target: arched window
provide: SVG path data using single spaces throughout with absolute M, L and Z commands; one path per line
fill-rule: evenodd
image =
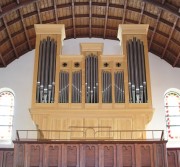
M 13 120 L 14 110 L 14 94 L 12 90 L 7 88 L 4 88 L 0 89 L 0 133 L 0 142 L 6 142 L 11 141 L 12 133 Z
M 169 89 L 165 94 L 164 102 L 165 102 L 166 121 L 166 123 L 168 136 L 168 140 L 171 141 L 180 141 L 180 91 L 176 89 Z

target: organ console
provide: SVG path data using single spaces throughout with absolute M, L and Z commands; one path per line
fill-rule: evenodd
M 35 57 L 32 101 L 32 105 L 30 111 L 33 120 L 37 126 L 38 130 L 42 131 L 40 138 L 54 139 L 57 138 L 56 134 L 49 132 L 44 133 L 42 130 L 72 131 L 73 135 L 64 134 L 59 138 L 68 139 L 90 139 L 94 138 L 101 139 L 112 139 L 114 140 L 122 138 L 117 134 L 121 130 L 144 130 L 151 119 L 153 112 L 151 96 L 150 76 L 149 71 L 147 40 L 148 25 L 119 25 L 118 31 L 118 35 L 122 48 L 122 55 L 103 56 L 103 43 L 80 43 L 81 55 L 62 55 L 62 46 L 65 35 L 65 30 L 64 25 L 57 25 L 49 24 L 41 25 L 35 24 L 36 38 Z M 133 136 L 134 139 L 145 138 L 146 134 L 139 133 Z M 129 133 L 123 133 L 123 138 L 128 138 Z M 93 129 L 93 134 L 89 131 Z M 81 130 L 86 133 L 80 133 Z

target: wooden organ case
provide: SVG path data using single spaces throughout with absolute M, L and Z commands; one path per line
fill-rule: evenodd
M 36 35 L 36 44 L 34 72 L 32 101 L 32 105 L 30 112 L 33 120 L 36 125 L 38 130 L 42 131 L 40 138 L 53 139 L 59 138 L 64 139 L 109 139 L 116 140 L 129 138 L 130 134 L 125 132 L 119 136 L 119 131 L 136 130 L 145 130 L 146 126 L 152 118 L 153 110 L 152 105 L 149 66 L 148 58 L 147 37 L 148 25 L 119 25 L 118 33 L 118 37 L 122 46 L 122 55 L 106 56 L 102 56 L 103 47 L 103 43 L 84 43 L 80 44 L 81 51 L 81 55 L 61 55 L 63 39 L 65 38 L 64 25 L 44 24 L 46 25 L 35 25 Z M 132 137 L 135 139 L 142 138 L 146 138 L 146 133 L 137 133 Z M 60 135 L 52 130 L 63 131 Z M 45 131 L 41 130 L 51 130 L 51 132 Z M 68 133 L 62 133 L 66 131 Z

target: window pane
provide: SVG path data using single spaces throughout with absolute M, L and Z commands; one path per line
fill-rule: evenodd
M 0 125 L 12 125 L 12 121 L 13 117 L 11 116 L 0 116 Z
M 180 128 L 179 126 L 170 126 L 172 127 L 168 127 L 168 138 L 171 140 L 176 141 L 180 140 L 180 132 L 179 128 Z
M 0 115 L 13 115 L 13 106 L 0 106 Z
M 0 136 L 0 140 L 7 140 L 11 139 L 12 126 L 0 126 L 0 133 L 1 131 Z
M 168 140 L 173 141 L 179 141 L 180 139 L 180 94 L 176 93 L 178 92 L 169 91 L 165 96 L 164 102 L 165 102 L 166 121 L 166 123 L 168 134 Z
M 13 114 L 14 112 L 14 94 L 8 88 L 4 88 L 0 90 L 0 141 L 4 141 L 3 142 L 7 140 L 10 141 L 12 133 Z
M 7 106 L 14 106 L 14 97 L 12 93 L 8 91 L 3 91 L 5 92 L 1 92 L 0 95 L 0 105 Z

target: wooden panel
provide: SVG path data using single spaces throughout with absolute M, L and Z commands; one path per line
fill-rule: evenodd
M 123 166 L 132 166 L 134 162 L 134 150 L 133 152 L 134 149 L 132 145 L 125 145 L 123 146 L 122 147 L 122 157 L 123 161 L 122 159 L 123 163 Z
M 176 150 L 170 150 L 172 151 L 168 151 L 167 158 L 168 156 L 168 167 L 179 167 L 179 163 L 178 165 L 179 161 L 178 163 L 179 160 L 179 156 L 180 156 L 179 154 L 178 156 Z
M 57 146 L 49 146 L 48 149 L 48 155 L 49 153 L 48 160 L 48 166 L 58 166 L 58 158 L 60 157 L 59 154 L 59 147 Z
M 30 166 L 34 167 L 32 166 L 38 166 L 39 167 L 41 163 L 42 159 L 41 161 L 42 152 L 41 149 L 39 145 L 35 146 L 37 145 L 32 145 L 30 148 Z
M 15 156 L 14 167 L 24 167 L 25 165 L 29 167 L 73 167 L 77 166 L 88 167 L 133 167 L 137 166 L 148 167 L 156 166 L 161 167 L 167 167 L 166 150 L 164 150 L 166 144 L 155 141 L 151 142 L 137 142 L 139 141 L 129 143 L 125 142 L 103 142 L 98 141 L 94 142 L 76 141 L 76 144 L 72 141 L 66 142 L 57 142 L 53 141 L 49 142 L 44 142 L 39 142 L 34 143 L 30 142 L 25 142 L 19 146 L 16 141 L 15 146 Z M 176 150 L 170 150 L 168 153 L 169 167 L 178 167 L 180 151 Z M 3 162 L 7 162 L 7 167 L 11 167 L 9 163 L 12 163 L 11 156 L 14 154 L 5 153 Z M 17 156 L 22 154 L 23 148 L 26 148 L 24 153 L 25 157 L 23 161 L 20 165 L 20 161 L 16 160 L 20 157 Z M 5 167 L 2 164 L 2 153 L 0 150 L 0 167 Z
M 141 164 L 142 166 L 151 167 L 152 163 L 151 165 L 151 157 L 152 159 L 151 154 L 150 146 L 148 145 L 146 146 L 141 146 Z
M 8 149 L 4 148 L 6 149 L 0 149 L 0 167 L 13 167 L 14 152 L 13 149 Z
M 97 149 L 97 145 L 89 145 L 85 146 L 85 158 L 84 156 L 85 160 L 85 166 L 88 167 L 97 167 L 98 165 L 98 158 L 97 154 L 98 156 Z
M 117 148 L 113 145 L 105 145 L 104 148 L 104 158 L 103 156 L 104 160 L 104 167 L 112 167 L 116 166 L 116 155 L 115 148 Z
M 83 132 L 80 132 L 84 129 L 82 128 L 83 126 L 83 119 L 77 118 L 74 118 L 70 119 L 70 125 L 69 129 L 72 131 L 71 134 L 70 138 L 72 139 L 75 138 L 80 138 L 78 139 L 83 138 Z
M 79 155 L 79 149 L 77 145 L 67 145 L 67 165 L 68 167 L 72 167 L 79 166 L 79 157 L 78 159 Z

